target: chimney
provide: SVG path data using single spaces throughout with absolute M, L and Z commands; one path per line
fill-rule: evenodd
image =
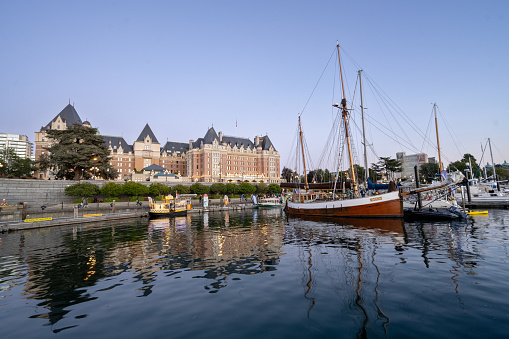
M 189 150 L 192 150 L 193 148 L 193 146 L 194 140 L 189 140 Z
M 254 141 L 255 146 L 258 147 L 259 145 L 259 137 L 257 136 L 255 136 Z
M 223 134 L 221 130 L 219 133 L 219 142 L 222 143 L 222 140 Z

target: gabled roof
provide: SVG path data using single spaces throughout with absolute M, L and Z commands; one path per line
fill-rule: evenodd
M 126 141 L 121 137 L 115 136 L 109 136 L 101 135 L 107 147 L 111 146 L 113 148 L 112 153 L 116 153 L 119 147 L 120 145 L 125 153 L 132 152 L 134 152 L 133 147 L 132 145 L 128 145 Z
M 144 142 L 145 139 L 147 135 L 150 137 L 153 143 L 159 143 L 157 139 L 148 124 L 148 122 L 140 134 L 136 142 Z
M 216 138 L 219 142 L 219 138 L 213 127 L 211 127 L 207 132 L 203 139 L 204 139 L 204 143 L 209 144 L 213 143 L 213 142 Z
M 161 149 L 161 154 L 165 153 L 168 155 L 172 155 L 175 153 L 179 154 L 179 155 L 187 153 L 189 149 L 189 143 L 170 142 L 166 142 L 166 143 Z
M 262 150 L 269 150 L 271 145 L 275 152 L 276 150 L 268 136 L 269 135 L 265 135 L 261 144 L 262 148 Z
M 149 171 L 162 172 L 166 171 L 166 169 L 162 167 L 155 164 L 150 165 L 142 169 L 142 171 Z
M 45 126 L 40 129 L 43 130 L 48 130 L 51 128 L 51 124 L 56 121 L 59 116 L 65 123 L 67 127 L 71 127 L 72 125 L 76 123 L 77 124 L 82 125 L 82 121 L 74 107 L 70 104 L 68 104 L 60 113 L 56 115 L 54 119 L 53 119 Z

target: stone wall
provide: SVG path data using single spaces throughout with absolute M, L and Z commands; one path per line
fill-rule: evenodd
M 62 202 L 67 203 L 72 203 L 74 199 L 71 197 L 65 196 L 64 191 L 65 187 L 74 183 L 71 181 L 47 180 L 21 179 L 0 179 L 0 204 L 3 198 L 10 205 L 15 205 L 21 202 L 25 202 L 30 205 L 50 205 L 57 204 Z
M 78 181 L 62 180 L 49 180 L 27 179 L 8 179 L 0 178 L 0 205 L 5 198 L 7 204 L 11 205 L 15 205 L 21 202 L 25 202 L 30 206 L 39 206 L 44 205 L 49 206 L 64 203 L 72 203 L 76 197 L 70 197 L 65 195 L 65 187 L 78 183 Z M 110 181 L 98 180 L 88 180 L 79 182 L 88 182 L 96 185 L 101 188 Z M 148 187 L 152 182 L 140 182 Z M 123 184 L 122 180 L 115 183 Z M 176 183 L 168 184 L 168 186 L 172 186 Z M 192 183 L 182 183 L 189 185 Z
M 44 205 L 49 206 L 64 203 L 72 203 L 76 197 L 70 197 L 65 195 L 65 187 L 78 183 L 78 181 L 62 180 L 49 180 L 27 179 L 6 179 L 0 178 L 0 204 L 4 198 L 7 204 L 11 205 L 15 205 L 21 202 L 25 202 L 30 206 L 39 206 Z M 98 180 L 87 180 L 79 182 L 89 182 L 101 188 L 110 181 Z M 179 184 L 189 186 L 193 184 L 192 182 L 174 182 L 170 183 L 160 182 L 169 186 L 173 186 Z M 140 183 L 144 185 L 149 186 L 152 182 L 145 181 Z M 201 184 L 210 186 L 214 183 L 201 182 Z M 123 184 L 122 180 L 115 183 Z

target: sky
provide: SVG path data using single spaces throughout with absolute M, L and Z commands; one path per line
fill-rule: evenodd
M 396 152 L 423 153 L 437 157 L 433 106 L 436 102 L 442 159 L 446 165 L 470 152 L 479 161 L 482 148 L 490 137 L 495 164 L 509 159 L 508 138 L 509 120 L 509 0 L 468 1 L 374 1 L 169 1 L 0 1 L 0 133 L 26 134 L 33 143 L 37 131 L 49 122 L 70 102 L 83 120 L 87 120 L 104 135 L 121 136 L 132 145 L 147 122 L 162 145 L 167 141 L 186 142 L 203 137 L 209 127 L 228 135 L 252 139 L 258 135 L 268 135 L 281 156 L 281 166 L 294 167 L 296 130 L 300 113 L 310 156 L 316 164 L 324 150 L 335 114 L 331 104 L 341 100 L 336 57 L 332 54 L 338 41 L 340 46 L 347 102 L 352 106 L 352 118 L 359 127 L 358 90 L 354 90 L 359 69 L 363 70 L 363 93 L 368 143 L 374 151 L 368 152 L 369 163 L 377 162 L 376 156 L 396 158 Z M 362 146 L 358 129 L 353 132 L 355 153 L 362 157 Z M 382 92 L 385 99 L 376 98 Z

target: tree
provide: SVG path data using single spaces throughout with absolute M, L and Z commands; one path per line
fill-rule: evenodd
M 389 158 L 391 157 L 382 157 L 378 158 L 380 159 L 376 164 L 372 164 L 372 169 L 377 175 L 377 177 L 385 174 L 387 178 L 388 179 L 393 178 L 395 172 L 401 172 L 402 170 L 402 163 L 400 160 Z
M 5 149 L 0 149 L 0 175 L 9 176 L 22 177 L 26 176 L 31 178 L 33 171 L 37 170 L 37 166 L 36 168 L 31 160 L 27 158 L 22 158 L 18 156 L 13 148 L 9 148 Z
M 100 193 L 109 197 L 117 197 L 123 193 L 123 186 L 124 185 L 116 183 L 111 182 L 107 183 L 101 188 Z
M 209 187 L 200 183 L 196 182 L 190 186 L 190 192 L 194 194 L 205 194 L 209 193 L 210 189 Z
M 273 183 L 268 185 L 268 193 L 271 194 L 277 194 L 282 192 L 280 185 Z
M 84 182 L 86 183 L 79 183 L 66 187 L 64 191 L 66 196 L 79 196 L 88 197 L 99 194 L 100 190 L 98 186 L 88 182 Z
M 370 174 L 370 178 L 373 178 L 374 180 L 375 181 L 381 178 L 382 176 L 385 172 L 385 168 L 383 162 L 379 162 L 377 163 L 372 163 L 371 165 Z
M 424 183 L 424 180 L 428 181 L 426 182 L 431 182 L 436 176 L 440 174 L 439 164 L 437 163 L 426 163 L 419 166 L 419 175 L 421 183 Z
M 110 164 L 110 151 L 99 134 L 97 129 L 77 124 L 74 125 L 65 130 L 60 130 L 52 129 L 47 131 L 47 137 L 51 140 L 52 145 L 44 148 L 49 152 L 49 156 L 42 158 L 39 162 L 39 167 L 43 170 L 50 169 L 56 173 L 56 177 L 77 180 L 90 178 L 94 175 L 106 179 L 113 179 L 117 177 L 118 173 Z
M 365 180 L 365 171 L 364 167 L 361 166 L 357 164 L 354 164 L 353 166 L 356 174 L 357 181 L 360 182 Z
M 499 180 L 508 180 L 509 178 L 509 170 L 507 170 L 503 168 L 496 168 L 496 173 Z
M 294 171 L 286 167 L 283 167 L 281 175 L 281 178 L 286 179 L 287 182 L 292 182 L 293 172 Z
M 464 173 L 466 169 L 470 170 L 470 163 L 472 166 L 472 176 L 475 176 L 478 171 L 478 165 L 477 165 L 475 157 L 468 153 L 464 154 L 462 159 L 454 162 L 451 162 L 447 168 L 447 171 L 456 171 L 456 170 L 460 171 Z

